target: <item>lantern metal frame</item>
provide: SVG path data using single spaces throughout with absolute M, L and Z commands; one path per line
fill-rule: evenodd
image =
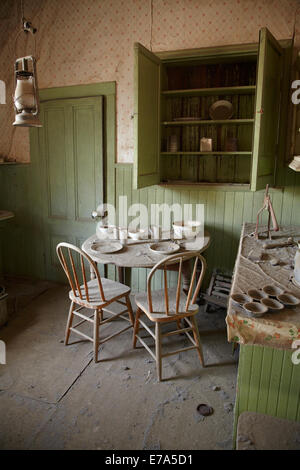
M 36 60 L 32 55 L 27 56 L 16 59 L 15 64 L 15 88 L 16 90 L 18 77 L 32 77 L 33 89 L 35 101 L 35 108 L 26 109 L 18 110 L 15 103 L 16 99 L 14 96 L 13 101 L 15 112 L 15 121 L 13 124 L 14 126 L 25 127 L 40 127 L 42 126 L 38 119 L 35 124 L 30 122 L 26 123 L 26 116 L 31 117 L 37 117 L 39 113 L 40 109 L 40 105 L 39 98 L 37 81 L 36 64 Z M 18 116 L 22 115 L 25 119 L 23 123 L 18 122 Z M 31 61 L 32 65 L 32 71 L 28 71 L 28 62 Z M 22 69 L 18 68 L 21 63 L 22 65 Z

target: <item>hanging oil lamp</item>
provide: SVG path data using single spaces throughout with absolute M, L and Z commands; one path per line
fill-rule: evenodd
M 16 114 L 15 117 L 14 126 L 25 127 L 43 127 L 39 120 L 39 104 L 36 69 L 36 59 L 32 56 L 26 56 L 16 60 L 15 65 L 15 84 L 14 105 Z

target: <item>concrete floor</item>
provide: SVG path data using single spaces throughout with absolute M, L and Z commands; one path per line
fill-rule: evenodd
M 202 369 L 196 351 L 190 351 L 163 359 L 163 382 L 157 383 L 155 364 L 144 348 L 131 349 L 132 334 L 131 329 L 101 346 L 100 361 L 97 365 L 92 361 L 92 344 L 84 341 L 78 341 L 79 337 L 71 336 L 73 344 L 67 347 L 63 345 L 64 330 L 69 303 L 66 286 L 49 283 L 12 282 L 6 282 L 10 295 L 10 308 L 12 312 L 8 324 L 0 329 L 0 338 L 7 343 L 7 365 L 0 365 L 0 449 L 102 449 L 106 450 L 141 449 L 157 450 L 208 449 L 232 449 L 233 413 L 237 368 L 237 359 L 231 355 L 231 346 L 226 340 L 224 311 L 209 314 L 199 313 L 199 326 L 207 367 Z M 215 409 L 211 416 L 204 418 L 197 413 L 196 408 L 199 403 L 207 403 Z M 166 348 L 176 347 L 187 342 L 183 336 L 171 337 L 172 345 L 166 344 Z M 116 322 L 108 328 L 118 328 Z

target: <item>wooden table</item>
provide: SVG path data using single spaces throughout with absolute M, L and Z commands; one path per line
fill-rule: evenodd
M 228 335 L 228 340 L 240 343 L 240 349 L 237 388 L 235 408 L 235 418 L 234 435 L 239 415 L 245 411 L 255 412 L 289 420 L 300 421 L 300 364 L 296 365 L 292 360 L 292 355 L 295 350 L 292 347 L 293 342 L 300 337 L 300 308 L 284 309 L 279 313 L 267 313 L 263 317 L 255 319 L 246 315 L 244 311 L 236 307 L 230 299 L 226 320 Z M 251 288 L 260 288 L 264 285 L 271 284 L 293 292 L 295 296 L 300 297 L 300 289 L 295 286 L 292 281 L 292 263 L 296 250 L 296 246 L 277 249 L 264 249 L 265 239 L 256 240 L 250 235 L 255 229 L 255 224 L 245 223 L 242 231 L 239 250 L 236 261 L 234 277 L 232 285 L 232 293 L 246 292 Z M 274 234 L 273 242 L 286 241 L 291 235 L 295 241 L 300 240 L 300 227 L 292 226 L 281 227 L 280 231 Z M 279 262 L 275 267 L 270 261 L 275 256 Z
M 126 244 L 122 250 L 113 254 L 98 254 L 91 250 L 91 245 L 98 240 L 96 233 L 90 237 L 83 243 L 82 248 L 95 262 L 105 264 L 103 265 L 113 264 L 117 267 L 119 280 L 121 283 L 125 283 L 125 269 L 128 268 L 152 268 L 155 264 L 163 259 L 166 255 L 157 254 L 150 250 L 149 245 L 154 242 L 150 240 L 146 244 L 144 240 L 139 241 L 128 239 Z M 210 236 L 208 232 L 205 232 L 203 237 L 199 236 L 191 241 L 180 240 L 182 249 L 179 252 L 190 250 L 200 253 L 206 250 L 210 243 Z M 183 287 L 185 288 L 189 285 L 190 273 L 189 265 L 183 266 Z

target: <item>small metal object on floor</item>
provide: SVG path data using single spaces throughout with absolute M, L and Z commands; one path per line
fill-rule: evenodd
M 197 410 L 200 415 L 205 416 L 209 416 L 214 413 L 212 412 L 214 411 L 212 407 L 206 404 L 200 404 L 197 406 Z

